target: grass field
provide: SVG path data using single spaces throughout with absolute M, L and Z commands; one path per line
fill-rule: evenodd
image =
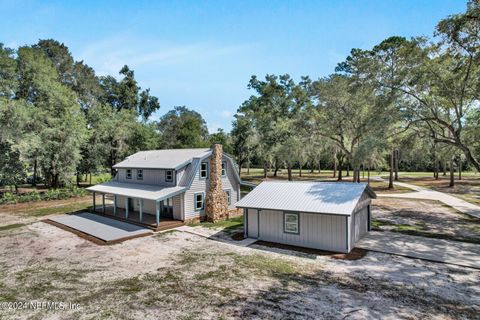
M 319 174 L 317 171 L 313 172 L 303 170 L 301 177 L 299 170 L 292 170 L 293 180 L 296 181 L 329 181 L 334 182 L 338 179 L 333 177 L 333 170 L 322 170 Z M 288 180 L 288 176 L 285 170 L 278 172 L 277 177 L 273 177 L 273 173 L 269 173 L 266 179 L 263 176 L 263 169 L 251 169 L 249 174 L 244 170 L 241 175 L 242 180 L 256 184 L 266 180 Z M 371 180 L 370 185 L 375 192 L 386 192 L 390 193 L 395 192 L 409 192 L 412 190 L 397 185 L 394 190 L 388 190 L 388 182 L 382 181 L 375 181 Z M 343 182 L 351 182 L 353 178 L 352 173 L 354 172 L 350 172 L 350 176 L 343 176 Z M 361 174 L 361 182 L 367 182 L 367 171 L 365 174 Z M 380 175 L 378 172 L 371 172 L 371 177 Z M 249 191 L 245 187 L 245 192 Z M 346 171 L 342 174 L 346 175 Z

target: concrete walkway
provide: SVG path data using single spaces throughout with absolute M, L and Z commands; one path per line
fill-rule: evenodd
M 480 218 L 480 207 L 458 198 L 445 193 L 440 192 L 410 184 L 399 182 L 394 182 L 394 184 L 400 186 L 404 187 L 409 188 L 415 191 L 410 193 L 400 193 L 382 194 L 378 194 L 379 197 L 409 198 L 412 199 L 437 200 L 461 212 L 475 217 Z M 376 177 L 375 180 L 384 180 L 380 177 Z
M 438 239 L 407 235 L 391 232 L 379 232 L 371 231 L 357 243 L 356 247 L 372 251 L 398 255 L 427 260 L 475 268 L 480 270 L 480 245 L 468 243 Z

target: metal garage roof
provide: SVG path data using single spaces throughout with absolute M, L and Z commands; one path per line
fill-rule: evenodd
M 289 211 L 306 212 L 345 215 L 351 215 L 357 204 L 365 191 L 373 198 L 376 198 L 375 194 L 366 183 L 332 182 L 272 182 L 263 182 L 254 189 L 242 199 L 236 203 L 236 207 L 243 208 L 250 208 Z
M 153 185 L 138 184 L 128 183 L 122 183 L 114 181 L 104 183 L 100 184 L 87 188 L 87 190 L 94 192 L 124 196 L 134 198 L 149 200 L 162 200 L 176 195 L 184 192 L 188 188 L 182 187 L 165 187 Z
M 113 168 L 132 168 L 155 169 L 178 169 L 191 162 L 193 158 L 202 158 L 212 153 L 210 148 L 191 148 L 189 149 L 168 149 L 144 151 L 138 152 L 128 157 L 123 161 L 113 166 Z

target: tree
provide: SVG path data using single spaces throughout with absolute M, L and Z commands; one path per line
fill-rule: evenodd
M 353 181 L 359 181 L 360 166 L 368 157 L 368 153 L 359 151 L 364 149 L 363 144 L 368 145 L 373 148 L 372 143 L 380 141 L 377 137 L 385 137 L 395 114 L 391 110 L 391 103 L 389 98 L 376 94 L 370 86 L 357 82 L 353 79 L 343 75 L 333 75 L 315 82 L 314 86 L 318 103 L 315 112 L 315 122 L 316 133 L 331 140 L 338 147 L 337 158 L 340 167 L 338 179 L 342 180 L 341 169 L 345 159 L 353 165 L 354 170 Z
M 11 185 L 15 186 L 16 191 L 18 192 L 17 188 L 18 184 L 22 183 L 26 177 L 26 168 L 20 158 L 20 152 L 14 148 L 12 143 L 6 142 L 0 142 L 0 154 L 2 155 L 0 158 L 0 180 L 3 185 Z
M 208 131 L 205 120 L 202 117 L 198 112 L 191 110 L 184 106 L 178 106 L 161 117 L 158 123 L 158 128 L 161 140 L 159 144 L 162 148 L 191 148 L 208 146 Z
M 208 144 L 211 145 L 219 143 L 217 144 L 222 144 L 223 148 L 223 151 L 229 154 L 233 154 L 232 139 L 230 135 L 231 134 L 226 133 L 223 129 L 219 128 L 216 133 L 210 134 L 208 140 Z
M 150 95 L 150 89 L 141 90 L 134 76 L 134 72 L 126 65 L 120 70 L 119 74 L 123 76 L 119 83 L 114 77 L 110 76 L 101 77 L 100 84 L 103 89 L 104 93 L 101 101 L 110 105 L 114 108 L 120 110 L 125 109 L 134 111 L 146 121 L 152 114 L 160 108 L 160 105 L 157 97 Z
M 42 50 L 35 48 L 23 47 L 18 50 L 20 82 L 19 90 L 17 96 L 24 99 L 34 107 L 27 126 L 39 138 L 34 140 L 36 144 L 31 146 L 33 150 L 39 150 L 34 155 L 33 162 L 39 161 L 49 185 L 53 187 L 57 187 L 67 182 L 70 174 L 74 172 L 80 158 L 80 148 L 85 140 L 86 125 L 84 116 L 77 101 L 77 97 L 74 92 L 57 81 L 58 75 L 56 70 L 51 61 L 47 58 Z M 40 140 L 41 146 L 37 145 Z

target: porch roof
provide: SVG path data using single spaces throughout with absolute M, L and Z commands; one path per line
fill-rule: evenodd
M 110 194 L 123 196 L 147 200 L 163 200 L 185 192 L 187 188 L 178 186 L 172 187 L 168 187 L 153 185 L 138 184 L 128 183 L 122 183 L 114 181 L 104 183 L 100 184 L 87 188 L 88 191 Z

